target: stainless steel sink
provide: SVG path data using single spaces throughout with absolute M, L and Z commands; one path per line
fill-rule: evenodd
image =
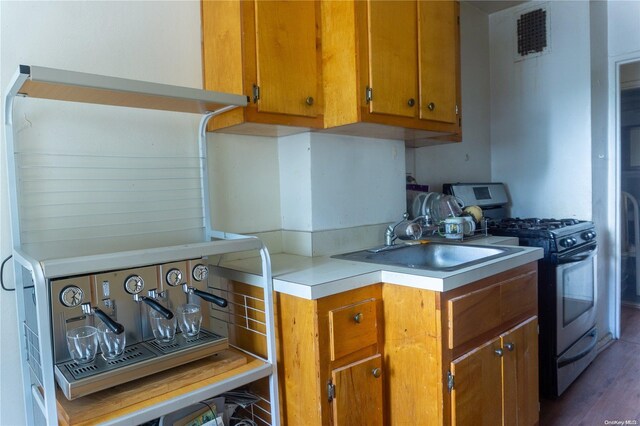
M 441 271 L 453 271 L 512 254 L 523 250 L 516 247 L 498 247 L 432 242 L 414 245 L 398 245 L 380 249 L 365 250 L 332 256 L 333 258 L 340 259 L 418 269 Z

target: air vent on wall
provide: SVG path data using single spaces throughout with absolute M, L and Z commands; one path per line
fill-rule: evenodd
M 516 45 L 517 49 L 516 56 L 516 61 L 538 56 L 549 51 L 549 16 L 546 8 L 538 8 L 524 12 L 520 12 L 515 16 L 516 30 Z

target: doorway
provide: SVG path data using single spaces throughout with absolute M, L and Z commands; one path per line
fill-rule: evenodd
M 621 202 L 620 231 L 620 293 L 622 306 L 640 309 L 640 157 L 640 61 L 620 65 L 619 75 L 620 105 L 619 113 L 620 157 L 619 167 L 620 197 Z

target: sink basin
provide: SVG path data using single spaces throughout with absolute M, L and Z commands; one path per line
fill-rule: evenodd
M 374 250 L 365 250 L 332 256 L 333 258 L 411 268 L 440 271 L 453 271 L 512 254 L 523 250 L 516 247 L 499 247 L 430 242 L 425 244 L 407 245 L 400 245 Z

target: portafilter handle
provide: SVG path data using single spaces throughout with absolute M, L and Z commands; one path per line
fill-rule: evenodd
M 97 316 L 113 333 L 117 334 L 121 334 L 124 330 L 124 326 L 114 320 L 103 311 L 100 308 L 92 307 L 90 303 L 82 303 L 82 309 L 85 314 Z
M 141 301 L 148 305 L 148 306 L 156 311 L 166 319 L 172 319 L 174 316 L 173 312 L 166 308 L 160 303 L 154 299 L 150 297 L 144 296 L 138 295 L 140 294 L 135 294 L 133 299 L 137 302 Z
M 186 283 L 183 286 L 183 290 L 188 294 L 193 294 L 207 301 L 215 304 L 220 307 L 227 307 L 229 301 L 219 296 L 199 290 L 193 287 L 189 287 Z

